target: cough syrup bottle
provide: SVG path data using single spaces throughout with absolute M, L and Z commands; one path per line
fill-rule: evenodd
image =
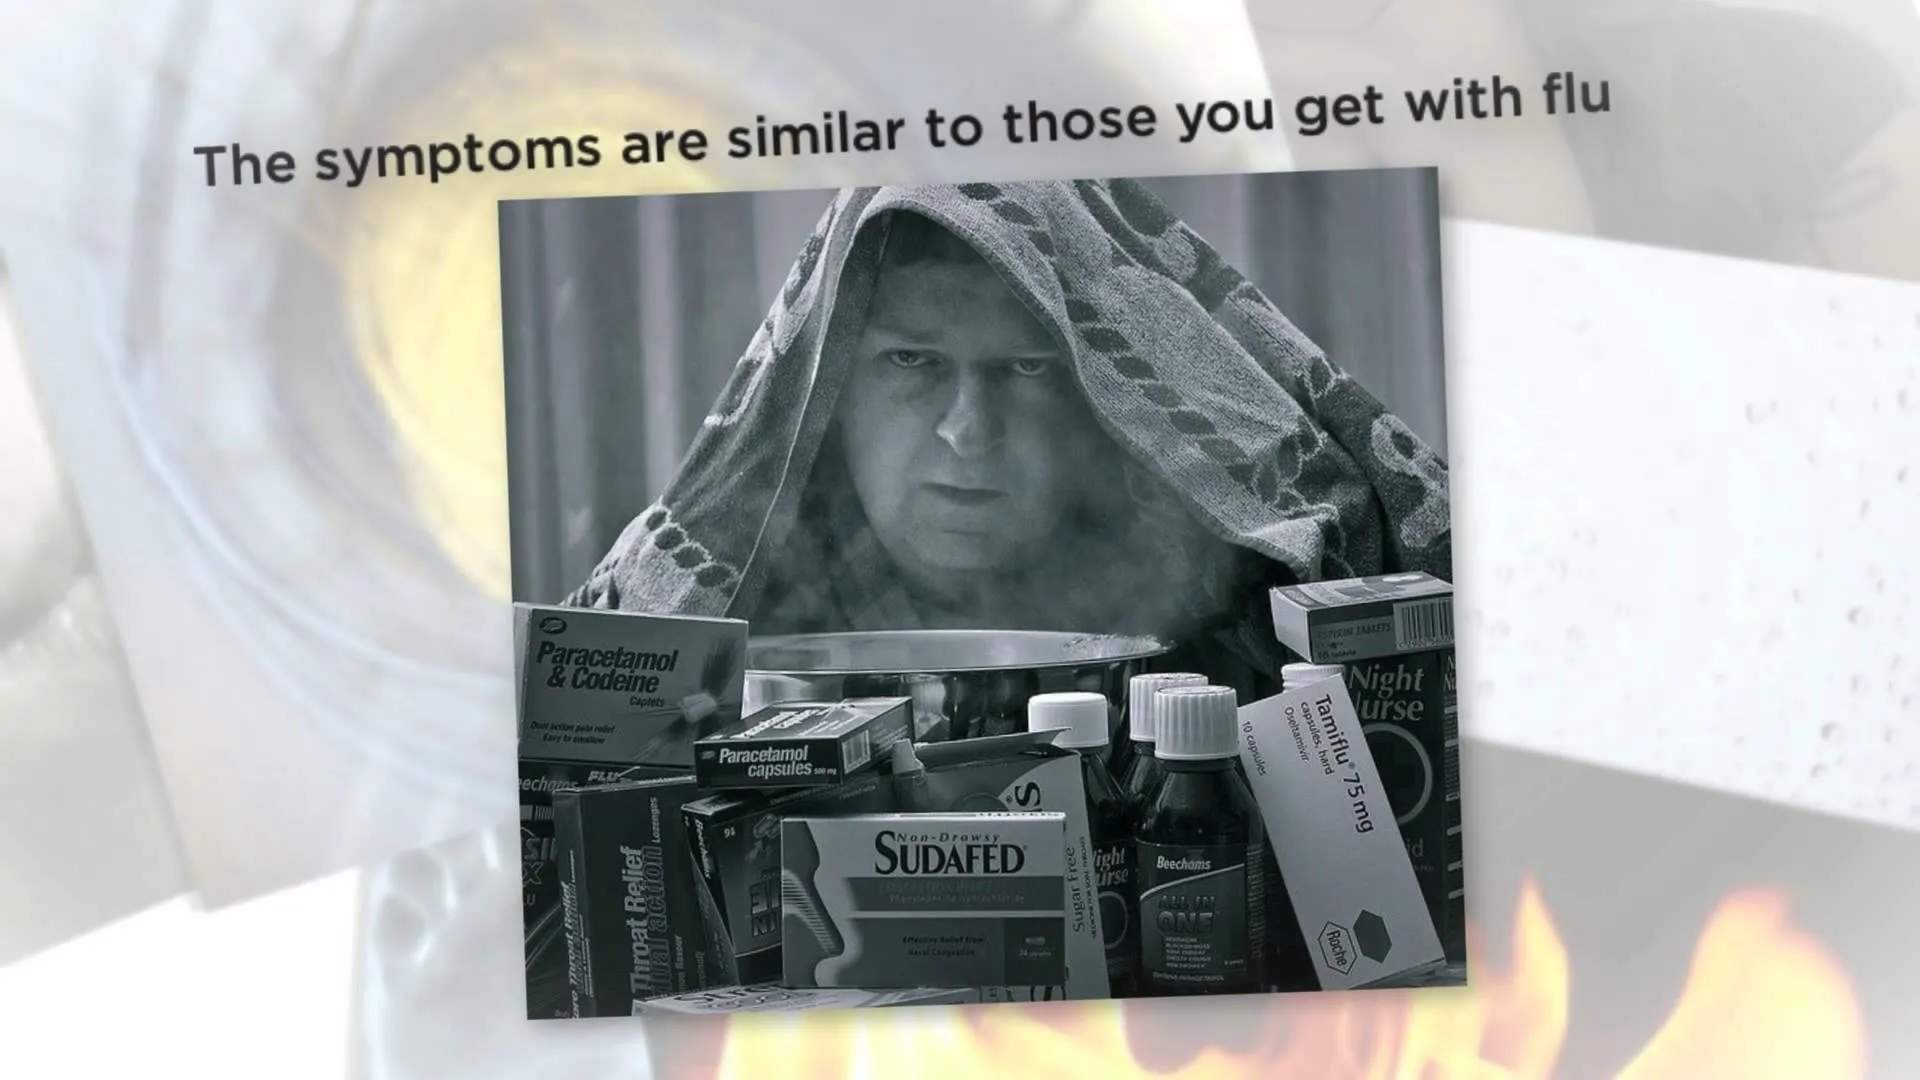
M 1080 758 L 1098 899 L 1100 924 L 1104 939 L 1109 981 L 1114 997 L 1131 996 L 1138 979 L 1137 889 L 1130 808 L 1105 763 L 1110 744 L 1109 707 L 1106 696 L 1088 692 L 1060 692 L 1036 695 L 1028 701 L 1028 731 L 1058 731 L 1053 746 L 1075 751 Z
M 1207 685 L 1204 676 L 1192 673 L 1153 673 L 1134 676 L 1128 684 L 1128 723 L 1132 754 L 1126 773 L 1120 780 L 1121 788 L 1136 815 L 1159 785 L 1164 774 L 1155 756 L 1157 691 L 1168 687 L 1186 685 Z
M 1159 689 L 1156 694 L 1155 756 L 1165 772 L 1138 819 L 1136 851 L 1141 921 L 1141 985 L 1145 996 L 1250 993 L 1267 989 L 1265 842 L 1262 819 L 1238 768 L 1238 703 L 1235 691 L 1229 687 L 1188 685 Z

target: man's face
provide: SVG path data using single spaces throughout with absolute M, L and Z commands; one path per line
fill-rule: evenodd
M 1098 482 L 1106 443 L 1051 336 L 990 267 L 982 263 L 925 262 L 883 268 L 864 329 L 856 344 L 838 415 L 844 456 L 866 515 L 884 549 L 903 570 L 936 587 L 967 574 L 1012 569 L 1035 557 L 1079 497 L 1082 483 Z

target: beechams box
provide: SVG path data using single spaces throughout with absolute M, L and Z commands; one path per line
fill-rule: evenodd
M 782 985 L 799 988 L 838 987 L 909 989 L 929 984 L 960 987 L 1059 987 L 1067 978 L 1065 815 L 1056 813 L 894 814 L 831 818 L 786 818 L 782 823 Z
M 979 1003 L 979 991 L 964 989 L 922 989 L 879 990 L 848 988 L 786 988 L 773 984 L 733 986 L 676 996 L 634 1001 L 632 1015 L 719 1015 L 744 1012 L 786 1012 L 828 1008 L 862 1008 Z
M 770 705 L 699 740 L 694 747 L 693 770 L 702 787 L 717 790 L 769 790 L 838 784 L 869 766 L 895 742 L 912 734 L 912 700 L 905 697 L 850 699 L 836 702 L 790 701 Z
M 1341 990 L 1388 984 L 1431 970 L 1446 958 L 1419 881 L 1393 821 L 1392 809 L 1362 734 L 1360 721 L 1341 682 L 1332 678 L 1241 707 L 1241 763 L 1257 802 L 1322 990 Z
M 896 809 L 891 779 L 877 772 L 867 772 L 830 787 L 796 789 L 777 793 L 719 792 L 687 804 L 683 810 L 717 961 L 728 982 L 749 985 L 777 981 L 781 975 L 780 822 L 786 816 L 828 816 L 881 813 Z
M 739 621 L 516 604 L 515 609 L 516 672 L 527 1014 L 531 1019 L 571 1016 L 553 848 L 552 792 L 560 788 L 692 771 L 692 742 L 700 734 L 737 721 L 744 692 L 747 626 Z
M 1408 573 L 1273 589 L 1271 601 L 1279 643 L 1313 664 L 1344 664 L 1346 684 L 1393 807 L 1395 818 L 1451 961 L 1465 961 L 1465 889 L 1458 759 L 1458 729 L 1452 586 L 1425 573 Z
M 1068 1000 L 1104 999 L 1113 996 L 1106 955 L 1106 924 L 1102 916 L 1103 898 L 1079 754 L 1051 745 L 1057 732 L 991 736 L 945 742 L 896 744 L 887 768 L 894 781 L 896 802 L 902 812 L 1057 812 L 1064 815 L 1067 937 L 1067 975 L 1060 992 Z M 988 1000 L 1028 1000 L 1022 988 L 1010 988 L 1004 997 L 990 995 Z M 1104 898 L 1110 906 L 1125 907 L 1120 896 Z
M 725 984 L 712 962 L 681 810 L 696 792 L 691 778 L 682 776 L 560 790 L 553 796 L 572 1016 L 630 1015 L 633 1000 L 694 991 Z

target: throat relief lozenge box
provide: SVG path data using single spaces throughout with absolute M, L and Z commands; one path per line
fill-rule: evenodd
M 1067 972 L 1065 817 L 1056 813 L 885 814 L 837 818 L 789 818 L 782 822 L 782 982 L 789 987 L 915 988 L 928 986 L 1061 988 Z
M 697 887 L 681 810 L 696 794 L 691 777 L 675 777 L 562 790 L 554 794 L 562 912 L 565 928 L 572 1017 L 627 1015 L 633 1000 L 695 991 L 724 983 L 715 963 Z

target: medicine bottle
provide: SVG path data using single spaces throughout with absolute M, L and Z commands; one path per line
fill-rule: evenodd
M 1141 917 L 1143 995 L 1156 996 L 1260 992 L 1265 989 L 1267 897 L 1265 893 L 1265 843 L 1262 819 L 1238 767 L 1238 708 L 1233 688 L 1189 685 L 1159 689 L 1155 701 L 1155 756 L 1165 774 L 1141 811 L 1136 831 Z
M 1138 981 L 1137 896 L 1131 809 L 1104 762 L 1110 745 L 1109 702 L 1104 695 L 1088 692 L 1060 692 L 1035 695 L 1027 702 L 1029 732 L 1057 731 L 1053 746 L 1078 752 L 1087 808 L 1100 923 L 1104 939 L 1111 993 L 1116 997 L 1130 996 Z
M 1344 677 L 1344 665 L 1332 664 L 1290 663 L 1281 667 L 1282 692 L 1288 692 L 1327 679 Z
M 1156 734 L 1155 694 L 1163 688 L 1185 685 L 1206 685 L 1207 681 L 1202 675 L 1191 673 L 1153 673 L 1134 676 L 1128 684 L 1128 724 L 1132 755 L 1119 785 L 1136 816 L 1148 797 L 1156 790 L 1163 775 L 1154 753 Z

